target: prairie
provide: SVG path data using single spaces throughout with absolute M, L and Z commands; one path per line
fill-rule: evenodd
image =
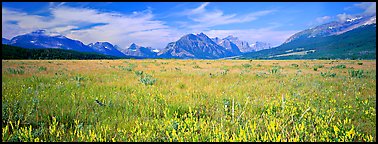
M 135 60 L 2 60 L 2 141 L 152 141 L 216 141 L 314 141 L 318 142 L 339 141 L 376 141 L 376 60 L 172 60 L 155 59 Z M 100 101 L 104 106 L 97 104 L 95 100 Z

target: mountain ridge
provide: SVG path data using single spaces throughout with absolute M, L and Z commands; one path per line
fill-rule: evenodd
M 215 59 L 230 56 L 232 56 L 232 52 L 231 54 L 225 47 L 220 46 L 213 41 L 206 35 L 203 33 L 201 33 L 196 35 L 192 34 L 188 34 L 183 36 L 178 40 L 176 42 L 172 42 L 167 45 L 162 51 L 158 53 L 158 57 L 161 58 L 182 58 L 186 59 L 190 58 L 209 59 Z

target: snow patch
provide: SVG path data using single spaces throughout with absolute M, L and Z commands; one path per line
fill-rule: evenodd
M 351 22 L 362 18 L 363 17 L 355 17 L 357 18 L 348 19 L 347 22 Z
M 365 22 L 363 25 L 368 25 L 376 23 L 376 17 L 375 17 L 373 18 L 372 18 Z

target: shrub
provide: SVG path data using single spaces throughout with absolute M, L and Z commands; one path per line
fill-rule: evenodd
M 179 84 L 179 88 L 182 89 L 184 89 L 186 87 L 185 84 Z
M 277 66 L 273 66 L 271 70 L 270 69 L 271 74 L 275 74 L 279 72 L 279 67 Z
M 363 63 L 361 62 L 356 63 L 359 65 L 363 65 Z
M 47 69 L 48 68 L 42 66 L 38 68 L 38 71 L 46 71 Z
M 20 69 L 18 69 L 8 68 L 8 72 L 12 74 L 24 74 L 24 70 Z
M 202 68 L 197 65 L 196 65 L 194 66 L 192 67 L 194 68 L 198 68 L 198 69 Z
M 144 84 L 145 85 L 151 85 L 155 84 L 155 83 L 157 79 L 153 78 L 151 75 L 145 74 L 147 75 L 144 75 L 140 77 L 140 82 Z
M 228 75 L 226 74 L 230 71 L 227 69 L 226 69 L 220 73 L 222 74 L 220 75 Z
M 320 68 L 323 68 L 324 66 L 325 65 L 317 64 L 316 65 L 315 64 L 313 68 L 315 72 L 316 71 Z
M 126 67 L 122 66 L 118 66 L 119 69 L 128 71 L 132 71 L 135 66 L 136 68 L 136 65 L 134 64 L 130 64 Z
M 253 65 L 249 64 L 243 64 L 241 65 L 245 68 L 249 68 Z
M 323 68 L 324 66 L 325 65 L 315 64 L 317 65 L 314 65 L 313 69 L 315 70 L 313 71 L 317 71 L 319 68 Z
M 78 82 L 81 82 L 85 80 L 85 78 L 84 77 L 80 75 L 77 75 L 72 78 L 72 79 Z
M 332 68 L 331 69 L 335 68 L 339 69 L 343 69 L 346 68 L 346 65 L 342 64 L 339 65 L 330 67 Z
M 326 72 L 325 73 L 321 72 L 320 75 L 324 77 L 335 77 L 336 75 L 336 73 Z
M 297 64 L 291 64 L 291 66 L 295 68 L 299 67 L 299 65 Z
M 365 72 L 362 70 L 356 70 L 350 69 L 348 72 L 351 77 L 355 77 L 360 78 L 364 77 L 363 73 Z
M 135 71 L 135 74 L 138 76 L 142 76 L 143 75 L 143 71 Z

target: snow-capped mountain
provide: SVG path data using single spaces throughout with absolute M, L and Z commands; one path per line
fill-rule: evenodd
M 145 47 L 139 46 L 134 43 L 132 43 L 128 49 L 122 50 L 121 51 L 122 53 L 126 55 L 133 56 L 148 58 L 152 58 L 156 57 L 157 53 L 158 52 L 160 52 L 156 49 L 152 49 L 151 47 Z
M 20 35 L 15 37 L 10 40 L 9 45 L 17 46 L 25 48 L 56 48 L 60 49 L 73 50 L 83 52 L 95 52 L 93 49 L 85 45 L 81 42 L 77 40 L 73 40 L 66 37 L 65 36 L 53 33 L 46 32 L 45 30 L 38 30 L 24 35 Z
M 263 42 L 257 41 L 254 43 L 253 43 L 250 45 L 251 49 L 255 50 L 253 51 L 258 51 L 271 48 L 271 47 L 270 43 Z
M 212 38 L 213 41 L 219 45 L 225 48 L 231 53 L 233 54 L 231 55 L 237 55 L 241 54 L 241 51 L 240 51 L 238 46 L 229 40 L 227 39 L 222 39 L 222 40 L 217 37 L 216 38 Z
M 118 46 L 113 46 L 111 43 L 107 42 L 97 42 L 95 43 L 91 43 L 87 45 L 90 47 L 98 53 L 104 54 L 107 55 L 122 57 L 127 56 L 118 50 Z
M 214 38 L 211 38 L 211 40 L 212 40 L 216 43 L 218 44 L 223 40 L 217 37 Z
M 365 25 L 375 24 L 376 22 L 376 15 L 371 15 L 369 16 L 357 16 L 354 18 L 347 19 L 346 21 L 335 21 L 321 25 L 300 32 L 295 34 L 286 40 L 285 43 L 286 43 L 303 38 L 324 37 L 334 35 L 339 35 L 349 31 Z
M 228 36 L 222 39 L 218 38 L 219 37 L 212 38 L 213 41 L 219 45 L 224 47 L 228 50 L 230 50 L 236 55 L 238 55 L 242 53 L 252 52 L 271 48 L 271 45 L 268 43 L 257 41 L 255 43 L 249 44 L 248 42 L 240 40 L 238 38 L 231 35 Z M 238 49 L 237 51 L 235 47 L 235 45 Z
M 181 37 L 178 41 L 169 43 L 166 47 L 165 49 L 158 53 L 158 57 L 165 58 L 192 58 L 209 59 L 224 58 L 222 57 L 232 56 L 233 54 L 231 53 L 225 48 L 217 44 L 207 36 L 205 34 L 201 33 L 196 35 L 192 34 L 188 34 Z
M 233 43 L 238 47 L 241 52 L 245 53 L 246 52 L 250 52 L 255 50 L 249 46 L 251 45 L 248 44 L 248 42 L 239 40 L 238 38 L 231 35 L 230 35 L 226 37 L 221 40 L 227 40 Z

